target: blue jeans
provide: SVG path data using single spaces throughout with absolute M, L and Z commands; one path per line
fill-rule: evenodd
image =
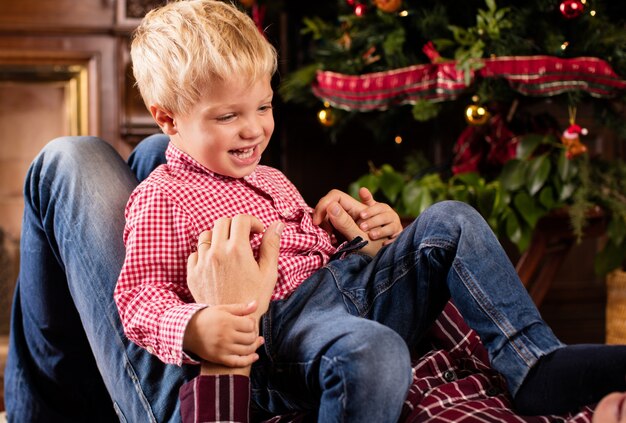
M 141 143 L 138 152 L 131 157 L 132 170 L 106 142 L 92 137 L 55 140 L 46 146 L 31 165 L 25 183 L 25 207 L 21 240 L 20 271 L 13 303 L 9 355 L 5 375 L 5 400 L 9 422 L 109 422 L 117 420 L 133 422 L 180 421 L 177 388 L 196 374 L 195 367 L 167 366 L 125 338 L 113 296 L 113 291 L 124 257 L 123 232 L 125 203 L 138 181 L 134 174 L 146 175 L 162 158 L 168 138 L 161 137 Z
M 451 296 L 469 324 L 478 331 L 489 352 L 494 367 L 505 375 L 513 393 L 538 357 L 562 346 L 540 317 L 490 229 L 473 209 L 460 203 L 448 202 L 433 206 L 373 260 L 356 253 L 334 261 L 306 281 L 289 299 L 272 303 L 262 327 L 266 342 L 259 362 L 254 365 L 252 379 L 255 406 L 274 413 L 296 410 L 319 410 L 319 421 L 396 421 L 411 380 L 409 354 Z M 26 179 L 20 274 L 15 294 L 5 388 L 7 412 L 11 422 L 70 422 L 119 420 L 132 422 L 180 420 L 176 393 L 180 385 L 196 375 L 196 368 L 166 365 L 125 338 L 112 294 L 125 255 L 122 240 L 124 205 L 137 180 L 162 161 L 166 142 L 162 136 L 141 142 L 128 167 L 108 144 L 96 138 L 60 139 L 49 144 L 34 161 Z
M 253 367 L 253 397 L 258 404 L 268 404 L 268 412 L 283 412 L 291 408 L 318 408 L 313 398 L 320 398 L 319 422 L 342 421 L 394 422 L 398 418 L 412 377 L 409 356 L 451 297 L 467 323 L 477 331 L 489 353 L 492 366 L 505 376 L 510 392 L 514 394 L 538 358 L 563 346 L 542 319 L 493 233 L 478 213 L 468 205 L 458 202 L 441 202 L 428 209 L 393 242 L 372 259 L 357 253 L 331 262 L 306 281 L 288 299 L 272 303 L 263 325 L 266 352 L 258 366 Z

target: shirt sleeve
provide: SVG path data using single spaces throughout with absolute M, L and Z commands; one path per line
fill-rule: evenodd
M 187 258 L 191 252 L 193 241 L 192 232 L 193 226 L 184 212 L 169 200 L 159 188 L 146 184 L 132 194 L 126 209 L 126 225 L 124 235 L 126 250 L 126 257 L 117 284 L 114 295 L 125 332 L 129 339 L 167 363 L 180 365 L 184 363 L 197 363 L 182 351 L 182 341 L 187 324 L 194 313 L 207 305 L 194 303 L 186 283 L 186 270 Z
M 249 405 L 250 393 L 249 378 L 241 375 L 225 375 L 213 376 L 201 375 L 188 382 L 181 387 L 179 393 L 181 417 L 183 423 L 203 423 L 220 422 L 249 423 Z

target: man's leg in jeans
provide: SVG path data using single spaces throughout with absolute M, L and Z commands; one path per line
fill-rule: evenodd
M 128 165 L 139 182 L 143 181 L 158 165 L 166 163 L 165 151 L 169 142 L 169 138 L 166 134 L 159 133 L 150 136 L 141 141 L 136 147 L 130 155 L 128 159 Z
M 111 421 L 113 404 L 121 421 L 178 421 L 177 393 L 179 385 L 190 376 L 176 366 L 168 366 L 130 342 L 124 336 L 112 293 L 124 256 L 122 237 L 125 202 L 137 182 L 128 167 L 107 143 L 92 137 L 53 140 L 36 159 L 28 173 L 25 189 L 25 210 L 21 243 L 21 266 L 14 302 L 9 356 L 5 378 L 6 406 L 10 421 Z

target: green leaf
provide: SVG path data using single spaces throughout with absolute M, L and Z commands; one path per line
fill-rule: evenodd
M 473 35 L 464 28 L 457 26 L 453 25 L 449 25 L 448 28 L 452 33 L 455 40 L 458 44 L 463 45 L 470 45 L 474 43 L 475 39 Z
M 421 99 L 416 102 L 412 109 L 412 114 L 415 120 L 420 122 L 424 122 L 434 118 L 439 114 L 441 107 L 440 103 L 431 102 L 427 100 L 423 100 Z
M 465 185 L 478 187 L 479 186 L 484 186 L 484 180 L 478 173 L 474 172 L 467 172 L 458 174 L 451 178 L 451 184 L 454 185 L 460 184 Z
M 522 225 L 520 228 L 521 232 L 521 235 L 519 240 L 516 244 L 520 252 L 524 252 L 529 248 L 532 238 L 533 232 L 532 228 L 526 225 Z
M 554 196 L 553 188 L 549 186 L 545 186 L 539 193 L 539 202 L 546 210 L 550 210 L 556 207 L 557 203 L 558 204 Z
M 542 144 L 544 137 L 540 135 L 536 134 L 531 134 L 524 136 L 518 144 L 516 154 L 516 158 L 524 160 L 529 159 L 539 145 Z
M 504 192 L 501 185 L 498 180 L 490 182 L 486 187 L 493 190 L 495 194 L 494 203 L 494 208 L 492 214 L 496 219 L 502 214 L 507 205 L 504 200 Z
M 544 185 L 550 173 L 551 168 L 551 164 L 547 154 L 545 154 L 530 160 L 526 175 L 527 181 L 527 188 L 531 195 L 535 195 Z
M 452 47 L 456 45 L 457 44 L 453 41 L 449 39 L 445 38 L 438 38 L 436 39 L 432 39 L 433 43 L 438 51 L 442 51 Z
M 401 55 L 403 46 L 405 41 L 405 30 L 401 27 L 391 32 L 387 33 L 382 45 L 385 57 L 392 57 Z
M 477 193 L 477 209 L 486 220 L 490 218 L 495 208 L 497 199 L 497 190 L 491 187 L 480 189 Z
M 504 189 L 508 191 L 513 191 L 523 186 L 525 181 L 525 175 L 526 171 L 527 163 L 521 160 L 517 159 L 513 159 L 506 162 L 499 178 L 501 182 Z
M 508 239 L 515 244 L 520 252 L 524 252 L 528 247 L 532 238 L 532 229 L 521 220 L 519 219 L 514 211 L 509 209 L 506 213 L 505 218 L 505 233 Z
M 395 203 L 399 193 L 402 191 L 404 184 L 404 179 L 401 174 L 392 169 L 390 165 L 384 165 L 381 167 L 380 184 L 380 189 L 383 193 L 389 200 L 391 204 Z
M 564 202 L 571 198 L 576 190 L 577 186 L 573 183 L 566 183 L 565 185 L 564 183 L 559 194 L 559 200 L 560 202 Z
M 410 216 L 416 217 L 428 207 L 433 204 L 433 200 L 429 190 L 421 186 L 418 181 L 409 181 L 402 191 L 402 198 L 407 214 Z
M 359 197 L 358 192 L 361 187 L 365 187 L 374 195 L 378 191 L 379 187 L 379 178 L 372 174 L 364 175 L 356 181 L 350 184 L 348 191 L 351 196 L 358 199 Z
M 449 193 L 450 199 L 460 201 L 468 204 L 472 204 L 471 192 L 469 191 L 467 186 L 463 185 L 450 186 Z
M 510 211 L 506 214 L 505 221 L 505 229 L 506 235 L 513 243 L 518 244 L 522 237 L 522 233 L 521 226 L 520 222 L 515 213 L 509 210 Z
M 515 195 L 513 202 L 515 207 L 519 213 L 522 218 L 528 223 L 531 228 L 534 228 L 537 222 L 545 213 L 545 212 L 542 208 L 537 206 L 535 199 L 525 192 L 523 191 Z
M 560 179 L 565 182 L 569 181 L 576 173 L 576 167 L 573 161 L 567 158 L 565 154 L 565 149 L 563 149 L 558 156 L 557 163 L 557 168 Z
M 626 237 L 626 223 L 622 218 L 614 216 L 609 222 L 607 229 L 607 233 L 611 241 L 613 241 L 617 245 L 623 244 Z

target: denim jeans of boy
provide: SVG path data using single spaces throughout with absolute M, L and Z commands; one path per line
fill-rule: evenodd
M 253 397 L 257 404 L 266 404 L 270 412 L 284 412 L 290 409 L 319 409 L 318 422 L 347 421 L 395 422 L 399 416 L 411 380 L 410 351 L 414 349 L 451 297 L 468 324 L 477 331 L 489 353 L 492 366 L 505 376 L 510 392 L 515 393 L 532 365 L 542 356 L 563 346 L 542 319 L 493 233 L 479 214 L 463 202 L 441 202 L 428 209 L 373 259 L 356 253 L 333 261 L 306 281 L 288 299 L 272 303 L 264 321 L 265 353 L 259 365 L 253 367 Z
M 490 353 L 493 366 L 505 375 L 513 393 L 537 357 L 561 346 L 538 314 L 489 228 L 473 210 L 459 203 L 443 203 L 427 211 L 373 261 L 356 253 L 334 261 L 303 284 L 289 299 L 274 303 L 262 325 L 266 342 L 260 362 L 254 365 L 253 394 L 260 408 L 279 412 L 300 409 L 320 410 L 319 421 L 393 421 L 399 412 L 398 405 L 387 411 L 387 404 L 401 404 L 410 381 L 409 346 L 415 345 L 451 295 L 469 324 L 478 331 Z M 177 395 L 179 386 L 197 373 L 196 367 L 166 365 L 125 338 L 112 293 L 124 258 L 123 233 L 125 204 L 135 185 L 157 164 L 162 162 L 166 141 L 163 136 L 144 141 L 130 158 L 132 170 L 107 143 L 91 136 L 54 140 L 35 159 L 26 178 L 20 271 L 13 304 L 9 355 L 5 376 L 5 401 L 9 422 L 73 422 L 94 421 L 163 422 L 180 420 Z
M 124 257 L 123 232 L 125 203 L 138 182 L 131 169 L 107 143 L 94 137 L 77 137 L 56 140 L 47 145 L 34 161 L 27 175 L 25 187 L 25 208 L 21 241 L 20 271 L 13 303 L 9 355 L 5 375 L 5 402 L 9 421 L 13 423 L 34 422 L 109 422 L 117 420 L 131 422 L 155 422 L 180 421 L 177 392 L 180 385 L 195 374 L 196 369 L 166 365 L 125 338 L 113 296 L 113 291 Z M 168 138 L 160 138 L 140 144 L 140 150 L 132 156 L 135 174 L 144 175 L 161 160 Z

